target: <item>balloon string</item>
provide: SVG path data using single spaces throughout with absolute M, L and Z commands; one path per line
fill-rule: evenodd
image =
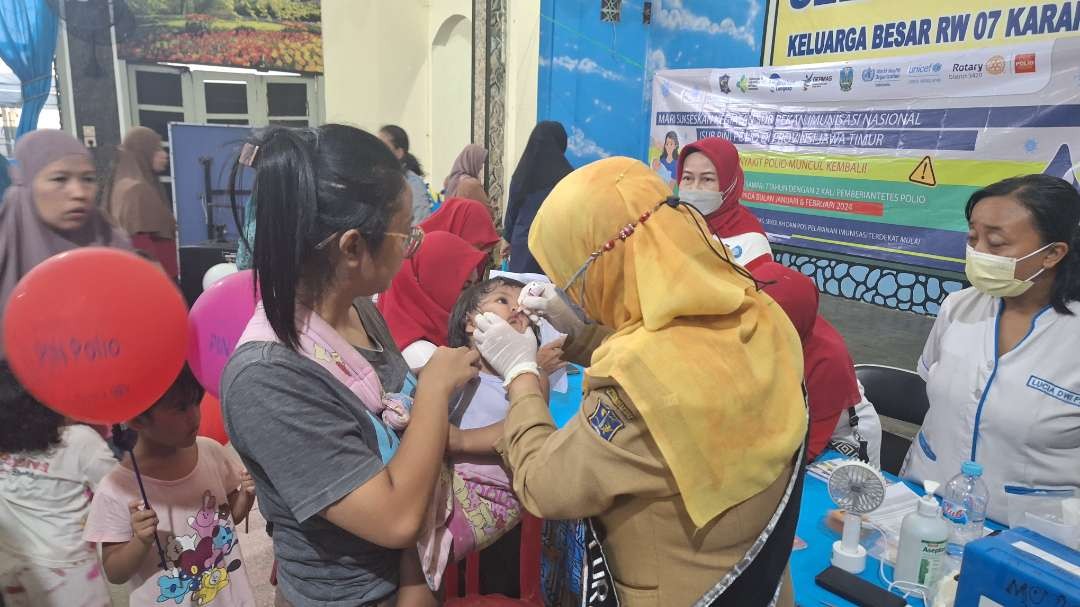
M 128 452 L 131 458 L 132 465 L 139 489 L 144 505 L 147 510 L 151 510 L 151 506 L 148 500 L 136 459 L 132 448 Z M 154 540 L 160 561 L 159 565 L 163 571 L 168 570 L 166 563 L 165 554 L 158 535 L 155 529 Z

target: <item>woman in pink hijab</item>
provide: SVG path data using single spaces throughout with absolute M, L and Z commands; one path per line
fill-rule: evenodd
M 58 130 L 38 130 L 21 137 L 15 146 L 15 162 L 11 168 L 12 184 L 4 193 L 0 214 L 0 324 L 3 319 L 7 301 L 19 280 L 34 267 L 50 257 L 75 248 L 90 246 L 106 246 L 133 250 L 130 241 L 123 231 L 112 226 L 96 206 L 97 182 L 95 167 L 86 148 L 72 136 Z M 0 357 L 4 353 L 0 339 Z
M 482 146 L 477 144 L 467 144 L 455 161 L 449 174 L 444 183 L 444 193 L 447 198 L 463 198 L 479 201 L 487 207 L 494 218 L 495 214 L 488 195 L 483 186 L 481 178 L 482 171 L 489 152 Z

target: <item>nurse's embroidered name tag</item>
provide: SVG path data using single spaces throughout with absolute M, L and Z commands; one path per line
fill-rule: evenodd
M 1044 379 L 1031 375 L 1027 383 L 1027 386 L 1058 400 L 1071 405 L 1080 407 L 1080 394 L 1062 388 Z
M 599 402 L 595 411 L 588 418 L 591 426 L 603 439 L 610 442 L 618 431 L 623 428 L 625 424 L 615 411 L 604 403 Z

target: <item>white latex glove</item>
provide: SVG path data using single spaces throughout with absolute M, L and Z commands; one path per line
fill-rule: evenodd
M 504 385 L 507 386 L 518 376 L 524 373 L 531 373 L 540 377 L 540 371 L 536 361 L 538 346 L 535 336 L 530 330 L 521 333 L 496 314 L 490 312 L 476 315 L 474 320 L 475 328 L 473 336 L 476 346 L 484 360 L 504 379 Z
M 575 334 L 584 324 L 576 314 L 562 298 L 553 284 L 542 282 L 530 282 L 521 291 L 518 302 L 532 318 L 534 323 L 538 323 L 538 317 L 542 317 L 548 320 L 555 329 L 564 334 Z

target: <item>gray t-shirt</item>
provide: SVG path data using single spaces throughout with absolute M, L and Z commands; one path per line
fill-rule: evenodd
M 320 365 L 278 343 L 255 342 L 241 345 L 232 356 L 223 374 L 221 398 L 226 428 L 234 445 L 255 481 L 261 512 L 273 527 L 274 550 L 278 563 L 279 587 L 287 600 L 298 607 L 353 607 L 389 597 L 398 587 L 399 551 L 386 549 L 348 533 L 318 515 L 380 472 L 395 450 L 398 440 L 391 430 L 367 410 L 356 396 Z
M 353 304 L 370 339 L 375 347 L 371 349 L 358 347 L 357 350 L 374 368 L 382 384 L 384 391 L 391 393 L 405 392 L 411 394 L 414 388 L 414 379 L 408 377 L 410 373 L 409 367 L 397 346 L 385 321 L 373 302 L 366 298 L 357 298 Z

